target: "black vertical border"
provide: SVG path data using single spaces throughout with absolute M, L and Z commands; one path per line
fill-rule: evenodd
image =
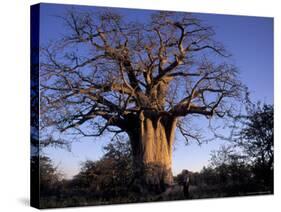
M 30 140 L 31 142 L 30 160 L 30 205 L 36 208 L 40 208 L 40 194 L 39 171 L 39 61 L 39 52 L 40 30 L 40 4 L 30 6 L 30 77 L 31 75 L 30 84 L 30 110 L 31 114 L 30 121 Z

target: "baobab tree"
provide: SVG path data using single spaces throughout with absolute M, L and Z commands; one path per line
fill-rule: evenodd
M 171 169 L 172 163 L 172 150 L 176 128 L 187 139 L 198 139 L 197 135 L 192 133 L 185 128 L 185 118 L 200 115 L 207 118 L 216 117 L 224 117 L 231 109 L 231 99 L 239 97 L 243 86 L 237 78 L 237 71 L 235 67 L 226 61 L 229 55 L 220 43 L 214 40 L 214 30 L 189 13 L 159 12 L 151 14 L 150 18 L 139 23 L 127 21 L 121 15 L 110 10 L 104 10 L 94 14 L 81 11 L 68 11 L 65 16 L 61 17 L 66 27 L 64 36 L 57 41 L 41 47 L 40 80 L 41 127 L 54 126 L 64 133 L 78 133 L 84 136 L 100 136 L 106 132 L 127 134 L 132 150 L 135 173 L 144 185 L 168 185 L 172 183 L 173 177 Z M 194 126 L 188 126 L 191 130 Z

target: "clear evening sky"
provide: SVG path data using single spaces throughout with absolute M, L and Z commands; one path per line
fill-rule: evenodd
M 216 34 L 215 38 L 224 44 L 225 48 L 233 55 L 231 61 L 239 68 L 241 81 L 248 86 L 250 92 L 250 96 L 253 101 L 260 101 L 273 104 L 273 18 L 241 16 L 237 16 L 210 14 L 194 13 L 195 16 L 200 18 L 209 25 L 214 27 Z M 49 148 L 44 151 L 68 178 L 79 172 L 80 163 L 87 159 L 94 160 L 101 158 L 103 154 L 102 148 L 108 141 L 110 137 L 101 137 L 92 139 L 88 138 L 72 144 L 71 153 L 64 149 L 59 149 Z M 184 139 L 177 135 L 175 149 L 173 153 L 173 171 L 175 175 L 183 169 L 188 169 L 194 171 L 200 171 L 202 167 L 207 165 L 210 157 L 210 152 L 217 149 L 222 143 L 222 141 L 215 141 L 199 146 L 194 142 L 186 146 L 183 141 Z M 61 19 L 55 16 L 64 14 L 67 9 L 90 10 L 97 11 L 99 7 L 88 7 L 52 4 L 41 4 L 40 17 L 40 44 L 44 45 L 51 41 L 57 40 L 64 32 L 64 28 Z M 149 10 L 121 9 L 115 9 L 124 16 L 126 20 L 141 21 L 146 21 L 153 11 Z

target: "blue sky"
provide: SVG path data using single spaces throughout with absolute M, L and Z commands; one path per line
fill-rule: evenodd
M 201 14 L 195 13 L 195 15 L 211 26 L 213 26 L 216 33 L 215 37 L 218 41 L 222 42 L 228 51 L 233 55 L 231 59 L 233 63 L 237 66 L 240 72 L 240 77 L 243 83 L 247 85 L 251 94 L 251 98 L 254 102 L 259 100 L 268 103 L 273 103 L 273 19 L 260 17 L 238 16 L 207 14 Z M 87 159 L 96 160 L 103 156 L 102 148 L 110 138 L 104 137 L 101 139 L 91 139 L 87 138 L 73 144 L 71 153 L 64 149 L 52 149 L 54 148 L 45 149 L 45 153 L 51 157 L 60 170 L 64 172 L 68 178 L 79 171 L 80 163 Z M 211 151 L 217 149 L 222 143 L 222 141 L 215 141 L 199 146 L 195 143 L 184 145 L 183 138 L 177 135 L 175 150 L 173 154 L 173 169 L 174 175 L 185 168 L 194 171 L 199 171 L 203 166 L 208 164 Z M 66 9 L 73 6 L 50 4 L 42 4 L 40 16 L 40 44 L 45 44 L 50 41 L 58 39 L 64 33 L 61 20 L 54 16 L 63 15 Z M 129 20 L 140 21 L 145 21 L 153 11 L 145 10 L 139 10 L 121 9 L 116 9 Z M 95 9 L 92 7 L 78 7 L 82 10 L 90 10 Z

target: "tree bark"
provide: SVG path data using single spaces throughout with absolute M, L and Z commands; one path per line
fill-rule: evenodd
M 146 185 L 149 189 L 156 190 L 162 190 L 167 186 L 173 184 L 172 165 L 172 146 L 174 141 L 174 137 L 176 125 L 176 118 L 172 117 L 164 116 L 158 116 L 150 112 L 141 112 L 137 120 L 135 120 L 134 129 L 129 132 L 130 141 L 131 143 L 134 161 L 134 166 L 135 174 L 137 178 L 144 188 Z

